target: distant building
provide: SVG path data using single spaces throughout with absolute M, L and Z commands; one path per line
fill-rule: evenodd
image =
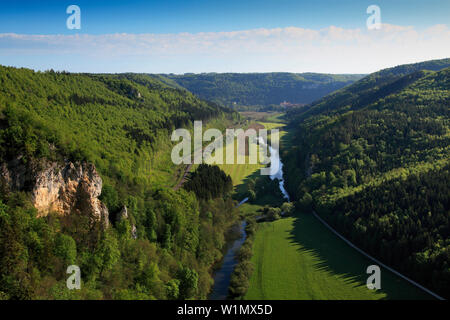
M 305 106 L 305 104 L 299 103 L 293 103 L 285 101 L 281 103 L 280 102 L 280 106 L 285 108 L 292 107 L 300 107 Z
M 293 106 L 293 104 L 289 102 L 285 101 L 281 103 L 280 102 L 280 106 L 285 107 L 289 107 Z

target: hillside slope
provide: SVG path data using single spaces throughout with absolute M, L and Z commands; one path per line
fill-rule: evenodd
M 290 115 L 294 116 L 300 113 L 301 119 L 304 119 L 312 115 L 342 113 L 351 110 L 355 110 L 363 108 L 376 101 L 401 90 L 422 77 L 426 71 L 438 71 L 450 67 L 450 59 L 444 59 L 440 60 L 435 60 L 418 63 L 399 66 L 382 70 L 369 75 L 347 87 L 332 93 L 325 97 L 310 104 L 307 113 L 302 110 L 292 110 Z
M 411 277 L 420 283 L 446 297 L 450 296 L 450 243 L 448 170 L 450 161 L 450 59 L 445 59 L 383 70 L 368 77 L 309 106 L 308 111 L 291 112 L 291 128 L 296 131 L 296 144 L 283 158 L 286 162 L 286 178 L 289 192 L 297 198 L 300 209 L 308 210 L 312 207 L 345 236 L 374 256 Z
M 201 100 L 185 90 L 178 90 L 149 76 L 132 74 L 112 75 L 55 73 L 0 67 L 0 299 L 177 299 L 206 298 L 211 285 L 210 269 L 221 257 L 221 249 L 224 244 L 224 233 L 237 217 L 234 202 L 225 190 L 207 202 L 183 189 L 176 192 L 171 189 L 177 180 L 177 168 L 170 159 L 172 144 L 170 137 L 172 130 L 182 127 L 191 128 L 193 119 L 223 125 L 239 116 L 232 111 Z M 81 268 L 82 290 L 68 290 L 66 268 L 74 264 Z

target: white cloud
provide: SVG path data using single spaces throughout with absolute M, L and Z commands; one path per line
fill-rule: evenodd
M 268 29 L 258 29 L 228 32 L 213 32 L 169 34 L 42 35 L 0 34 L 0 57 L 4 62 L 28 61 L 27 66 L 39 68 L 39 64 L 34 61 L 34 56 L 56 56 L 62 68 L 73 71 L 102 71 L 118 72 L 127 71 L 150 72 L 176 72 L 229 71 L 244 72 L 283 71 L 302 72 L 306 71 L 344 73 L 356 72 L 364 73 L 395 65 L 437 58 L 450 57 L 450 29 L 445 25 L 436 25 L 420 32 L 416 28 L 384 24 L 381 30 L 347 29 L 332 26 L 319 30 L 306 29 L 295 27 Z M 95 61 L 102 61 L 102 70 L 92 70 Z M 113 64 L 108 65 L 107 61 L 121 61 L 120 65 Z M 64 56 L 71 56 L 65 63 Z

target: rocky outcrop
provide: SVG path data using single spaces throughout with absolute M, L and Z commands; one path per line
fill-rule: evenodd
M 117 220 L 119 221 L 123 219 L 128 219 L 128 211 L 126 206 L 124 206 L 120 212 L 119 212 L 117 216 Z
M 4 185 L 11 190 L 21 190 L 30 192 L 32 202 L 38 211 L 38 216 L 45 216 L 51 212 L 55 212 L 61 215 L 78 214 L 86 214 L 96 220 L 102 221 L 106 224 L 108 224 L 109 215 L 106 206 L 97 198 L 100 196 L 102 188 L 102 180 L 96 170 L 95 165 L 85 162 L 78 162 L 74 163 L 69 161 L 62 163 L 42 160 L 38 162 L 23 164 L 20 157 L 8 163 L 3 163 L 0 167 L 0 177 Z
M 129 218 L 128 211 L 126 206 L 124 206 L 117 216 L 117 221 L 126 220 L 130 220 Z M 133 239 L 137 239 L 137 229 L 135 224 L 130 221 L 131 231 L 130 229 L 131 235 L 131 236 Z

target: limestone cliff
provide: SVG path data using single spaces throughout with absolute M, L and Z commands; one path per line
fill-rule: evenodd
M 23 164 L 19 157 L 8 163 L 2 163 L 0 167 L 0 178 L 5 186 L 11 190 L 21 190 L 30 192 L 31 196 L 31 201 L 38 211 L 38 216 L 45 216 L 50 212 L 55 212 L 61 215 L 66 215 L 74 213 L 88 215 L 94 219 L 103 221 L 108 225 L 108 211 L 106 207 L 98 198 L 100 196 L 102 188 L 102 180 L 96 170 L 95 165 L 85 162 L 77 162 L 75 163 L 68 161 L 62 163 L 42 160 L 38 162 Z

